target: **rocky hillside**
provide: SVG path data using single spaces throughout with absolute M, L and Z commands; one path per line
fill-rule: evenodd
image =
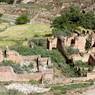
M 14 5 L 2 4 L 4 5 L 0 4 L 0 12 L 4 14 L 4 15 L 3 19 L 7 13 L 9 18 L 10 16 L 8 15 L 13 15 L 14 17 L 14 14 L 17 18 L 17 16 L 22 14 L 25 13 L 29 14 L 29 15 L 31 19 L 31 23 L 39 22 L 39 23 L 43 22 L 41 23 L 50 23 L 51 21 L 55 16 L 60 14 L 60 12 L 66 9 L 72 4 L 76 4 L 80 6 L 80 7 L 84 9 L 91 10 L 95 9 L 94 6 L 95 8 L 94 4 L 95 5 L 93 0 L 92 1 L 90 0 L 21 0 L 21 1 L 21 2 L 18 3 L 18 2 L 17 3 L 16 5 L 12 4 Z M 18 1 L 20 1 L 20 0 L 15 0 Z

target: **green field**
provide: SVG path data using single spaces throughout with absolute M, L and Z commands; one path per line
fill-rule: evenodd
M 15 41 L 21 40 L 20 41 L 27 39 L 31 39 L 33 37 L 39 37 L 44 36 L 50 34 L 51 34 L 51 30 L 50 25 L 46 24 L 26 24 L 24 25 L 17 25 L 8 27 L 7 29 L 1 32 L 0 33 L 0 47 L 1 47 L 5 46 L 3 47 L 8 46 L 15 45 Z
M 6 40 L 23 40 L 27 38 L 28 39 L 33 37 L 34 36 L 38 36 L 36 37 L 41 36 L 43 36 L 47 34 L 50 34 L 51 32 L 50 26 L 47 24 L 26 24 L 24 25 L 18 25 L 7 28 L 5 31 L 0 33 L 0 38 Z

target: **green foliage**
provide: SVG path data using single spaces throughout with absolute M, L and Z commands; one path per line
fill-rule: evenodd
M 95 16 L 94 12 L 87 12 L 85 13 L 81 13 L 81 17 L 80 24 L 79 25 L 87 29 L 91 29 L 94 30 L 95 28 Z
M 88 64 L 83 62 L 80 60 L 78 61 L 77 61 L 74 63 L 75 65 L 76 66 L 82 67 L 85 68 L 90 66 Z
M 78 62 L 77 60 L 74 64 L 74 70 L 77 76 L 80 77 L 81 76 L 82 77 L 86 77 L 87 76 L 87 72 L 89 67 L 87 63 L 85 63 L 80 60 Z
M 38 84 L 39 84 L 39 82 L 35 80 L 30 80 L 29 83 L 33 85 Z
M 20 25 L 21 24 L 25 24 L 29 22 L 30 21 L 27 15 L 23 15 L 19 16 L 16 20 L 16 24 Z
M 56 50 L 48 51 L 48 50 L 44 48 L 39 46 L 35 46 L 35 47 L 31 49 L 32 48 L 21 46 L 17 47 L 16 47 L 13 49 L 17 51 L 22 55 L 26 55 L 24 56 L 31 55 L 41 55 L 43 57 L 50 57 L 52 61 L 52 62 L 57 69 L 61 70 L 64 75 L 68 77 L 72 77 L 76 76 L 76 73 L 74 72 L 74 68 L 72 67 L 68 64 L 66 64 L 65 58 L 61 55 L 59 51 L 55 49 Z
M 89 82 L 86 83 L 81 83 L 75 84 L 65 85 L 61 86 L 63 85 L 59 86 L 61 85 L 52 86 L 51 91 L 56 95 L 65 95 L 68 90 L 72 90 L 79 89 L 86 88 L 92 85 L 94 85 Z
M 53 22 L 52 25 L 52 26 L 54 29 L 54 31 L 63 32 L 64 31 L 68 34 L 69 32 L 69 34 L 78 26 L 80 19 L 80 9 L 77 7 L 71 7 L 71 8 L 67 10 L 62 14 L 61 15 L 61 16 L 56 17 Z M 67 31 L 68 31 L 68 32 L 67 33 Z
M 0 17 L 2 17 L 2 15 L 4 14 L 0 13 Z
M 60 70 L 62 70 L 62 73 L 67 77 L 76 77 L 77 75 L 75 72 L 73 67 L 68 64 L 64 64 L 60 63 L 62 64 L 58 64 Z
M 56 50 L 49 51 L 46 49 L 40 46 L 34 46 L 34 48 L 30 49 L 32 48 L 21 46 L 17 47 L 16 47 L 13 49 L 17 51 L 22 55 L 26 55 L 24 56 L 31 55 L 41 55 L 43 57 L 50 57 L 52 61 L 53 62 L 55 67 L 57 67 L 57 69 L 61 70 L 64 75 L 68 77 L 73 77 L 78 76 L 77 70 L 72 66 L 71 66 L 68 64 L 66 64 L 65 58 L 61 55 L 59 51 L 55 49 Z
M 93 71 L 94 67 L 93 66 L 89 66 L 88 71 L 91 72 Z
M 32 62 L 31 64 L 27 66 L 25 65 L 21 66 L 20 64 L 13 63 L 12 61 L 8 61 L 6 60 L 2 62 L 4 63 L 0 65 L 1 66 L 11 66 L 13 69 L 15 73 L 21 74 L 25 72 L 31 73 L 30 72 L 30 71 L 33 67 L 33 66 Z
M 45 38 L 39 38 L 35 39 L 36 38 L 32 39 L 32 41 L 35 45 L 45 47 L 43 48 L 47 48 L 47 39 Z
M 13 0 L 0 0 L 0 2 L 5 2 L 11 4 L 15 1 Z
M 75 6 L 71 6 L 70 9 L 66 10 L 62 15 L 61 13 L 61 16 L 56 17 L 53 21 L 51 26 L 53 27 L 53 33 L 56 35 L 65 35 L 63 34 L 67 35 L 65 34 L 69 35 L 73 32 L 74 32 L 75 29 L 79 26 L 81 26 L 87 29 L 95 29 L 95 16 L 93 12 L 81 12 L 80 8 Z
M 75 48 L 71 47 L 66 47 L 66 50 L 68 55 L 75 54 L 79 53 L 79 50 Z
M 19 47 L 15 47 L 14 50 L 18 51 L 21 55 L 26 55 L 24 56 L 31 55 L 41 55 L 43 57 L 50 57 L 53 62 L 58 63 L 64 63 L 64 59 L 65 60 L 58 50 L 55 50 L 49 51 L 46 49 L 40 46 L 34 46 L 34 48 L 30 49 L 32 48 L 21 46 L 17 46 Z
M 91 48 L 92 40 L 90 36 L 88 39 L 86 39 L 85 49 L 88 50 Z

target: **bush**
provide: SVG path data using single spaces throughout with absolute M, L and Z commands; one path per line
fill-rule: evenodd
M 86 40 L 85 49 L 88 50 L 91 48 L 91 40 L 89 39 Z
M 35 80 L 30 80 L 29 83 L 33 85 L 39 84 L 39 82 Z
M 16 24 L 25 24 L 29 22 L 30 21 L 27 15 L 23 15 L 19 16 L 16 20 Z
M 41 38 L 35 39 L 36 38 L 32 39 L 32 41 L 35 45 L 40 46 L 47 48 L 47 39 L 45 38 Z
M 4 14 L 0 13 L 0 17 L 2 17 L 2 15 Z
M 9 4 L 11 4 L 15 1 L 13 0 L 0 0 L 0 2 L 5 2 Z
M 79 50 L 75 48 L 71 47 L 68 47 L 66 48 L 67 52 L 68 55 L 75 54 L 79 53 Z
M 0 66 L 11 66 L 13 69 L 15 73 L 20 74 L 24 74 L 22 73 L 26 72 L 30 73 L 31 71 L 32 68 L 33 70 L 33 64 L 31 62 L 28 66 L 26 65 L 20 66 L 22 65 L 14 63 L 11 61 L 5 61 L 7 60 L 3 61 L 3 64 L 0 64 Z

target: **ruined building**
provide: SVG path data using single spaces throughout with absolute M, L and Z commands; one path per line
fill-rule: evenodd
M 53 78 L 53 65 L 50 58 L 46 57 L 41 57 L 41 55 L 37 55 L 25 56 L 20 55 L 18 52 L 12 50 L 8 50 L 5 52 L 1 50 L 0 51 L 0 64 L 4 64 L 3 63 L 4 60 L 11 61 L 15 64 L 25 65 L 26 63 L 26 65 L 29 64 L 33 64 L 33 66 L 32 73 L 26 74 L 27 73 L 23 74 L 17 74 L 14 72 L 12 67 L 8 66 L 0 66 L 0 81 L 26 81 L 35 80 L 39 81 L 41 79 L 43 81 L 48 81 L 52 82 Z M 6 53 L 5 55 L 3 54 Z

